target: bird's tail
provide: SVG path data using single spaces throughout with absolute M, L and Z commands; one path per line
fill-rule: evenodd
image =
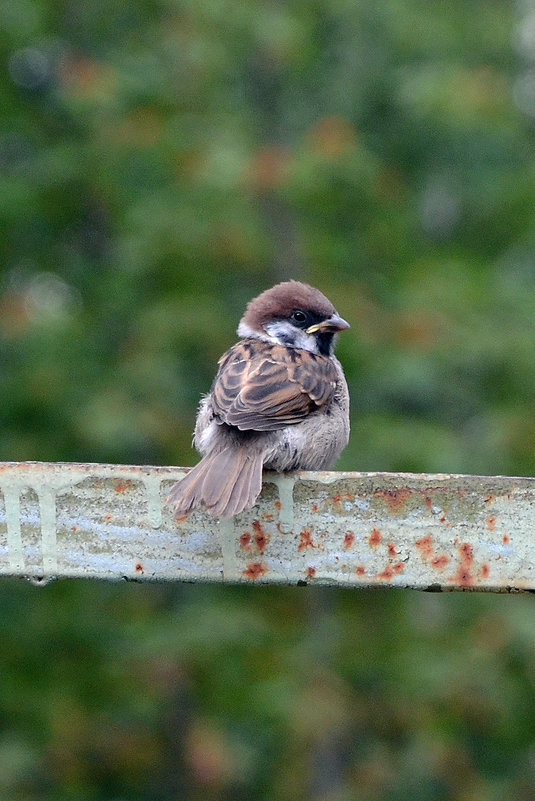
M 254 505 L 262 487 L 262 471 L 263 461 L 261 452 L 253 453 L 243 448 L 227 448 L 218 453 L 207 455 L 181 480 L 172 487 L 167 501 L 174 509 L 176 519 L 183 516 L 202 503 L 210 513 L 216 516 L 227 517 L 237 514 L 245 509 Z

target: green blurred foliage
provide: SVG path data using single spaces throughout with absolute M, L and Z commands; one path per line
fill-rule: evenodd
M 338 466 L 347 469 L 527 474 L 535 470 L 535 361 L 531 339 L 535 312 L 535 4 L 481 0 L 428 3 L 421 0 L 319 0 L 315 1 L 145 0 L 129 2 L 2 0 L 0 110 L 0 458 L 191 464 L 190 436 L 196 407 L 250 297 L 277 281 L 294 276 L 318 285 L 353 324 L 338 346 L 353 396 L 353 437 Z M 0 586 L 0 797 L 16 801 L 169 801 L 173 800 L 486 801 L 535 799 L 535 668 L 531 598 L 188 586 L 108 586 L 68 581 L 42 589 L 6 581 Z

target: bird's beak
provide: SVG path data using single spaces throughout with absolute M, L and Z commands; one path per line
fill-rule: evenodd
M 336 314 L 333 314 L 332 316 L 325 320 L 309 327 L 306 331 L 307 334 L 312 334 L 318 332 L 336 332 L 351 328 L 350 325 L 342 318 Z

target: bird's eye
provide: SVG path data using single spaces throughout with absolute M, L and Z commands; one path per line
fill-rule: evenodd
M 300 310 L 294 310 L 291 316 L 294 321 L 300 323 L 304 322 L 306 319 L 306 313 Z

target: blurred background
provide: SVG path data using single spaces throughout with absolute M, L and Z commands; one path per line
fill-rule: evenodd
M 449 0 L 448 4 L 411 0 L 128 0 L 1 0 L 0 5 L 0 459 L 192 464 L 191 434 L 198 397 L 209 388 L 219 355 L 234 342 L 237 323 L 249 298 L 279 280 L 296 277 L 321 287 L 353 327 L 338 343 L 352 395 L 353 437 L 338 466 L 344 469 L 533 475 L 535 465 L 535 0 Z M 486 801 L 535 799 L 535 618 L 531 596 L 267 588 L 60 582 L 41 588 L 5 579 L 0 585 L 0 799 L 12 801 L 300 801 Z

